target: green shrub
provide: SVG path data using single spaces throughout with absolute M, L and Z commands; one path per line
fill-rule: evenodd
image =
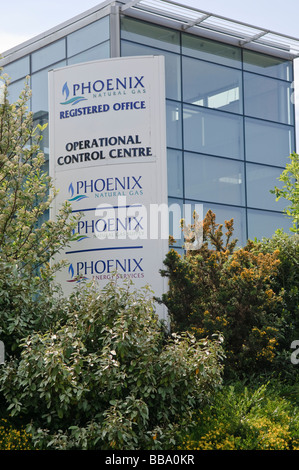
M 282 199 L 289 201 L 290 204 L 286 207 L 284 211 L 288 217 L 292 219 L 293 225 L 290 230 L 295 233 L 299 234 L 299 168 L 299 155 L 294 152 L 289 155 L 290 163 L 286 164 L 285 168 L 278 179 L 285 184 L 281 188 L 275 187 L 271 192 L 276 195 L 276 200 Z
M 20 343 L 24 337 L 30 334 L 34 331 L 45 332 L 61 315 L 59 308 L 60 302 L 59 297 L 54 295 L 53 286 L 50 286 L 49 280 L 40 276 L 34 276 L 24 271 L 20 273 L 15 264 L 1 260 L 1 249 L 0 251 L 0 338 L 5 345 L 5 352 L 7 357 L 18 356 Z
M 250 241 L 242 248 L 236 247 L 236 240 L 232 240 L 233 230 L 233 221 L 225 221 L 226 233 L 224 233 L 223 226 L 216 223 L 215 215 L 209 210 L 203 222 L 203 242 L 201 247 L 195 250 L 190 250 L 182 257 L 171 249 L 164 261 L 165 267 L 161 276 L 168 277 L 169 290 L 161 299 L 168 309 L 171 319 L 172 331 L 191 331 L 199 338 L 210 337 L 220 331 L 223 335 L 226 358 L 225 367 L 227 372 L 239 374 L 263 371 L 272 367 L 280 335 L 280 315 L 283 304 L 283 297 L 280 291 L 274 291 L 273 281 L 277 275 L 280 262 L 278 250 L 262 252 L 257 243 Z M 195 237 L 197 228 L 196 223 L 190 229 L 189 240 Z
M 234 385 L 225 387 L 216 395 L 212 405 L 204 407 L 198 414 L 196 426 L 182 439 L 181 449 L 190 450 L 299 450 L 299 409 L 288 400 L 280 395 L 274 388 L 264 385 L 255 390 Z
M 299 249 L 299 234 L 289 235 L 279 230 L 269 239 L 264 239 L 260 242 L 259 247 L 260 251 L 264 253 L 270 253 L 274 251 L 278 251 L 279 264 L 277 274 L 272 281 L 273 290 L 278 293 L 283 293 L 283 301 L 280 313 L 281 324 L 280 329 L 283 333 L 281 336 L 281 344 L 284 348 L 289 349 L 291 341 L 299 339 Z
M 189 418 L 196 407 L 207 399 L 221 382 L 222 351 L 219 339 L 197 341 L 191 334 L 171 335 L 159 321 L 153 309 L 152 294 L 111 283 L 101 293 L 91 286 L 75 291 L 69 298 L 59 302 L 63 320 L 46 333 L 34 333 L 23 341 L 20 359 L 8 361 L 1 371 L 0 387 L 12 416 L 20 416 L 32 422 L 28 428 L 38 448 L 67 449 L 139 449 L 166 448 L 174 444 L 176 431 L 182 423 L 182 417 Z
M 50 284 L 57 269 L 64 262 L 54 262 L 55 256 L 74 238 L 73 231 L 78 218 L 72 216 L 70 203 L 66 202 L 59 207 L 58 216 L 53 220 L 49 220 L 48 213 L 57 193 L 52 180 L 45 170 L 45 156 L 41 150 L 41 143 L 45 126 L 35 125 L 33 118 L 33 113 L 29 111 L 31 92 L 28 85 L 28 77 L 16 103 L 11 103 L 9 99 L 10 82 L 6 74 L 2 75 L 2 70 L 0 66 L 0 74 L 2 97 L 0 109 L 0 314 L 0 340 L 4 342 L 7 356 L 18 355 L 18 346 L 21 339 L 34 331 L 45 331 L 51 323 L 53 312 L 51 305 L 55 300 L 50 288 Z

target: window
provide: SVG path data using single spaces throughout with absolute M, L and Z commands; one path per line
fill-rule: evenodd
M 166 115 L 167 133 L 166 131 L 167 139 L 167 146 L 169 147 L 181 149 L 182 147 L 182 131 L 181 108 L 181 104 L 167 100 L 166 103 Z
M 246 160 L 255 162 L 284 167 L 287 161 L 287 157 L 293 152 L 295 147 L 294 140 L 294 128 L 289 126 L 268 122 L 261 121 L 256 119 L 246 118 L 245 123 Z
M 196 154 L 185 153 L 184 166 L 185 164 L 185 197 L 189 199 L 200 199 L 206 201 L 216 202 L 225 204 L 244 205 L 245 201 L 244 180 L 244 162 Z
M 249 73 L 244 73 L 244 89 L 245 115 L 258 118 L 289 124 L 293 124 L 293 107 L 291 103 L 291 84 L 289 83 L 278 80 Z
M 5 65 L 3 72 L 4 73 L 8 74 L 9 78 L 13 81 L 17 80 L 20 78 L 25 77 L 30 74 L 30 56 L 28 55 L 7 65 Z
M 164 51 L 140 44 L 137 44 L 125 41 L 122 41 L 121 46 L 122 56 L 131 56 L 154 55 L 163 55 L 165 58 L 165 63 L 166 97 L 170 99 L 179 100 L 181 99 L 181 84 L 180 61 L 180 56 L 176 54 L 170 52 Z
M 43 70 L 34 74 L 33 74 L 31 79 L 33 92 L 32 95 L 32 110 L 34 113 L 39 112 L 48 112 L 48 68 Z M 56 64 L 55 65 L 56 68 L 65 66 L 66 62 L 64 61 Z M 54 69 L 54 66 L 50 67 Z
M 246 164 L 247 186 L 247 205 L 252 208 L 257 208 L 275 211 L 282 211 L 288 203 L 283 199 L 276 201 L 276 196 L 269 191 L 280 185 L 278 179 L 282 171 L 282 169 L 253 164 Z
M 110 43 L 111 42 L 107 41 L 101 44 L 76 55 L 68 59 L 68 65 L 76 64 L 84 62 L 108 58 L 110 57 Z
M 180 52 L 180 36 L 179 32 L 163 27 L 149 23 L 138 21 L 131 18 L 121 18 L 121 38 L 132 41 L 138 44 L 142 44 L 175 52 Z
M 67 38 L 67 47 L 68 57 L 70 57 L 103 42 L 109 40 L 109 16 L 108 16 L 101 19 L 70 34 Z
M 177 150 L 168 149 L 167 154 L 167 160 L 168 182 L 168 192 L 169 196 L 176 197 L 183 197 L 183 169 L 182 156 L 182 152 Z
M 193 104 L 206 107 L 213 108 L 236 113 L 242 113 L 242 75 L 241 71 L 219 65 L 201 61 L 195 59 L 183 57 L 182 69 L 183 71 L 183 101 Z
M 66 55 L 65 43 L 65 39 L 62 39 L 48 46 L 44 47 L 37 51 L 32 54 L 32 72 L 35 72 L 52 64 L 65 59 Z
M 273 212 L 248 209 L 248 238 L 253 239 L 256 237 L 259 241 L 264 237 L 272 237 L 276 230 L 282 229 L 287 233 L 292 226 L 292 222 L 288 219 L 286 215 Z
M 248 50 L 244 50 L 243 52 L 244 70 L 251 72 L 266 75 L 270 77 L 291 81 L 293 79 L 292 68 L 291 62 L 272 56 L 270 56 Z
M 187 34 L 182 34 L 182 53 L 186 55 L 229 66 L 235 67 L 241 69 L 241 49 L 239 48 L 222 43 L 203 38 L 198 37 Z
M 184 141 L 185 149 L 191 151 L 219 156 L 224 156 L 239 159 L 243 159 L 244 152 L 243 145 L 243 121 L 241 116 L 234 115 L 217 111 L 205 109 L 201 109 L 195 106 L 190 106 L 184 105 Z
M 17 101 L 22 90 L 24 89 L 25 85 L 25 79 L 20 79 L 22 80 L 19 80 L 10 84 L 8 88 L 8 98 L 10 103 L 13 103 Z M 28 83 L 30 87 L 30 79 L 28 82 Z

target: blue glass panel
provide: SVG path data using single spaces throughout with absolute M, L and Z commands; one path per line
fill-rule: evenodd
M 286 232 L 289 232 L 289 230 L 292 226 L 292 222 L 288 218 L 286 215 L 272 212 L 248 209 L 248 238 L 251 239 L 258 238 L 256 239 L 260 240 L 264 237 L 269 238 L 274 234 L 277 229 L 282 229 Z
M 270 193 L 270 190 L 273 190 L 275 186 L 280 187 L 281 184 L 278 179 L 283 169 L 248 163 L 246 166 L 247 194 L 247 205 L 252 208 L 257 208 L 275 211 L 281 211 L 286 207 L 287 201 L 283 199 L 276 201 L 276 198 L 274 194 Z
M 293 124 L 293 105 L 291 102 L 291 84 L 283 81 L 257 75 L 250 73 L 244 73 L 244 93 L 245 115 L 288 124 Z
M 237 161 L 197 154 L 185 153 L 184 155 L 185 197 L 189 199 L 197 199 L 225 204 L 244 205 L 245 201 L 244 176 L 244 162 Z
M 292 66 L 291 62 L 277 57 L 266 55 L 252 51 L 244 50 L 243 52 L 244 70 L 261 74 L 280 79 L 291 81 L 293 80 Z
M 181 149 L 182 147 L 182 131 L 181 108 L 181 104 L 177 103 L 167 100 L 166 103 L 166 116 L 167 132 L 166 130 L 167 138 L 167 146 L 169 147 Z
M 177 31 L 149 23 L 143 22 L 130 18 L 121 18 L 121 38 L 126 39 L 141 44 L 143 44 L 175 52 L 180 52 L 180 33 Z
M 32 72 L 39 70 L 59 61 L 63 60 L 66 56 L 65 43 L 65 39 L 62 39 L 50 45 L 40 49 L 32 54 Z
M 96 45 L 109 40 L 109 16 L 108 16 L 101 19 L 70 34 L 67 38 L 67 50 L 68 58 L 78 53 L 88 49 Z
M 168 149 L 167 154 L 167 162 L 168 184 L 168 195 L 174 197 L 183 197 L 183 172 L 182 153 L 181 151 Z
M 13 103 L 17 101 L 22 90 L 24 89 L 25 85 L 25 80 L 23 79 L 9 84 L 8 89 L 8 98 L 10 103 Z M 30 85 L 30 79 L 29 81 L 29 87 Z
M 236 47 L 232 46 L 219 42 L 199 37 L 193 36 L 189 34 L 182 34 L 182 53 L 187 55 L 213 62 L 234 67 L 241 68 L 241 49 Z
M 166 91 L 166 97 L 170 99 L 179 100 L 181 99 L 181 83 L 180 60 L 180 56 L 176 54 L 170 52 L 164 51 L 140 44 L 133 43 L 126 41 L 121 41 L 121 56 L 131 56 L 154 55 L 163 55 L 165 58 L 165 69 Z
M 68 65 L 71 65 L 90 61 L 109 58 L 110 56 L 110 41 L 107 41 L 103 43 L 88 50 L 74 56 L 68 59 Z
M 246 155 L 246 160 L 255 162 L 284 167 L 287 162 L 287 157 L 295 150 L 294 135 L 294 128 L 288 126 L 254 119 L 246 118 L 245 121 L 245 133 Z
M 243 136 L 243 117 L 219 111 L 205 109 L 195 106 L 189 106 L 185 105 L 183 117 L 184 119 L 184 148 L 186 150 L 218 156 L 224 156 L 237 159 L 244 159 Z
M 34 113 L 39 112 L 43 112 L 43 113 L 48 111 L 48 69 L 45 69 L 32 75 L 31 79 L 32 87 L 32 110 Z M 62 67 L 66 65 L 66 61 L 63 61 L 52 66 L 49 68 L 55 68 Z
M 4 73 L 8 74 L 9 78 L 13 81 L 17 80 L 30 74 L 30 63 L 29 58 L 30 56 L 28 55 L 7 65 L 5 65 L 3 72 Z
M 183 57 L 182 67 L 183 75 L 183 101 L 193 104 L 206 107 L 219 109 L 236 113 L 242 113 L 242 72 L 235 69 L 190 58 Z

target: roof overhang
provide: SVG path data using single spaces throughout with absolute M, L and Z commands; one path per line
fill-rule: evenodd
M 170 0 L 120 0 L 121 5 L 120 9 L 122 14 L 132 16 L 165 25 L 201 36 L 226 42 L 231 44 L 285 58 L 289 59 L 293 59 L 299 56 L 299 39 L 295 37 L 282 34 L 266 29 L 231 19 L 192 7 L 187 6 Z
M 104 2 L 33 38 L 3 53 L 3 57 L 0 61 L 2 65 L 6 64 L 57 40 L 65 35 L 77 30 L 106 15 L 125 15 L 164 26 L 169 27 L 203 37 L 220 41 L 245 48 L 291 60 L 299 56 L 299 39 L 294 37 L 282 34 L 204 11 L 169 0 L 105 0 Z

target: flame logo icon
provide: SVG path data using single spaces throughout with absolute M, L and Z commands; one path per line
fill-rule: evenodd
M 71 197 L 67 200 L 70 202 L 77 202 L 83 199 L 88 198 L 88 196 L 86 195 L 80 195 L 74 196 L 74 188 L 72 182 L 69 186 L 68 191 Z
M 62 88 L 62 94 L 65 98 L 65 100 L 66 101 L 59 103 L 63 105 L 67 105 L 71 104 L 72 106 L 83 100 L 85 100 L 87 99 L 81 96 L 68 99 L 70 94 L 69 88 L 67 82 L 65 82 Z
M 68 190 L 71 196 L 72 198 L 74 194 L 74 190 L 73 185 L 74 184 L 70 183 Z
M 68 270 L 68 272 L 71 276 L 73 279 L 74 273 L 73 265 L 71 263 Z
M 72 279 L 67 280 L 67 282 L 74 283 L 72 282 L 76 282 L 78 283 L 84 280 L 87 280 L 88 278 L 81 276 L 79 277 L 78 275 L 75 279 L 74 276 L 74 269 L 72 263 L 71 263 L 68 269 L 68 272 L 71 278 Z
M 63 86 L 62 90 L 62 94 L 65 94 L 65 100 L 67 100 L 69 96 L 69 89 L 66 81 L 65 84 Z

